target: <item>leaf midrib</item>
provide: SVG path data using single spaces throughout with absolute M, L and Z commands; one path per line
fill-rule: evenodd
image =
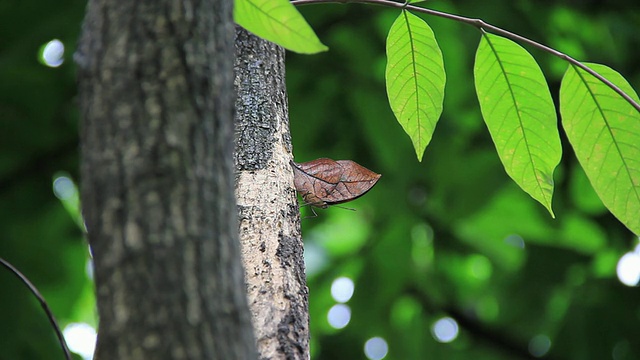
M 486 33 L 483 34 L 496 58 L 496 60 L 501 70 L 501 74 L 508 86 L 510 96 L 515 107 L 519 125 L 522 132 L 523 139 L 525 143 L 530 166 L 536 180 L 536 183 L 546 202 L 550 204 L 551 202 L 539 179 L 536 169 L 535 162 L 531 153 L 529 141 L 524 126 L 521 114 L 521 110 L 515 98 L 513 90 L 509 79 L 506 75 L 507 73 L 496 49 Z
M 416 63 L 415 52 L 415 47 L 414 42 L 413 35 L 406 10 L 403 10 L 403 15 L 405 19 L 408 33 L 411 50 L 411 54 L 413 75 L 415 94 L 416 109 L 417 124 L 418 129 L 423 128 L 420 117 L 420 102 L 418 92 L 418 84 Z M 421 147 L 422 145 L 422 135 L 420 130 L 418 130 L 418 146 Z
M 629 168 L 616 139 L 611 130 L 611 127 L 603 109 L 595 94 L 592 90 L 587 80 L 575 65 L 572 66 L 574 70 L 587 90 L 589 96 L 590 96 L 597 108 L 598 112 L 603 120 L 608 133 L 611 139 L 622 162 L 625 172 L 630 183 L 636 198 L 640 200 L 640 194 L 638 190 L 634 184 Z

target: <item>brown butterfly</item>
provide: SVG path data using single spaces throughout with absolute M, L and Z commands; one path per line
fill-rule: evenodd
M 294 171 L 294 184 L 297 192 L 301 194 L 305 203 L 321 208 L 326 208 L 330 205 L 339 204 L 353 200 L 363 195 L 373 187 L 381 176 L 374 172 L 350 160 L 334 160 L 326 158 L 322 158 L 303 163 L 296 163 L 291 161 Z

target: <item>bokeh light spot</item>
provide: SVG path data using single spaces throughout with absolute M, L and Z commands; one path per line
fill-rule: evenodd
M 436 321 L 432 327 L 432 334 L 436 340 L 442 343 L 448 343 L 456 339 L 459 332 L 459 328 L 457 322 L 452 318 L 448 317 L 444 317 Z
M 316 274 L 323 270 L 326 266 L 328 262 L 328 257 L 324 249 L 313 242 L 309 242 L 308 244 L 305 244 L 304 258 L 307 277 L 312 277 Z
M 85 272 L 88 279 L 93 280 L 94 278 L 94 271 L 93 260 L 90 258 L 88 258 L 85 267 Z M 89 249 L 89 254 L 90 252 L 90 247 Z
M 349 306 L 342 304 L 336 304 L 328 311 L 327 317 L 329 324 L 333 327 L 337 329 L 341 329 L 347 326 L 350 321 L 351 313 Z
M 336 301 L 340 303 L 344 303 L 350 300 L 353 295 L 354 291 L 354 283 L 350 278 L 346 277 L 341 277 L 334 280 L 331 287 L 331 292 L 332 296 Z
M 531 355 L 535 357 L 541 357 L 545 355 L 549 350 L 551 346 L 551 342 L 548 336 L 544 335 L 537 335 L 530 340 L 528 348 Z
M 635 251 L 633 252 L 629 252 L 623 255 L 618 262 L 616 269 L 617 274 L 619 281 L 625 285 L 630 286 L 637 286 L 640 282 L 640 254 Z
M 72 180 L 68 177 L 64 176 L 60 176 L 55 178 L 53 182 L 53 190 L 56 197 L 61 200 L 66 200 L 71 198 L 76 195 L 77 191 L 75 185 Z
M 382 359 L 387 356 L 388 350 L 388 344 L 383 338 L 379 337 L 374 337 L 366 341 L 364 348 L 364 352 L 368 359 L 374 360 L 378 360 Z
M 40 57 L 41 62 L 47 66 L 52 67 L 57 67 L 63 64 L 64 60 L 64 45 L 61 41 L 57 39 L 53 39 L 46 44 L 41 48 Z
M 70 350 L 82 356 L 83 359 L 88 360 L 92 359 L 95 347 L 97 336 L 95 329 L 91 326 L 85 323 L 70 323 L 64 328 L 63 333 L 65 340 L 67 343 Z
M 509 245 L 517 248 L 524 249 L 525 247 L 525 243 L 523 238 L 519 235 L 515 234 L 510 234 L 512 235 L 508 235 L 505 239 L 505 243 Z

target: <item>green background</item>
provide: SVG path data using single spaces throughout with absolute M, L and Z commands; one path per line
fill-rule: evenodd
M 384 40 L 398 11 L 369 5 L 310 5 L 300 9 L 330 51 L 312 56 L 287 53 L 287 78 L 295 159 L 300 163 L 320 157 L 351 159 L 384 176 L 366 196 L 346 205 L 356 212 L 332 207 L 302 221 L 308 263 L 313 359 L 365 359 L 363 345 L 368 338 L 382 336 L 389 345 L 388 359 L 510 359 L 531 357 L 532 339 L 549 339 L 551 343 L 546 359 L 640 359 L 640 291 L 620 283 L 616 276 L 617 260 L 636 246 L 639 240 L 606 211 L 591 188 L 562 132 L 563 159 L 556 173 L 556 192 L 552 203 L 557 220 L 514 184 L 504 172 L 482 119 L 475 95 L 472 75 L 473 59 L 480 36 L 476 28 L 433 17 L 423 17 L 433 29 L 443 52 L 447 78 L 444 112 L 421 164 L 417 160 L 410 141 L 388 107 L 384 82 Z M 62 324 L 81 321 L 95 324 L 91 283 L 86 273 L 88 249 L 78 226 L 52 191 L 52 179 L 60 170 L 78 180 L 78 116 L 73 56 L 85 5 L 84 1 L 1 1 L 0 6 L 0 256 L 14 264 L 39 288 Z M 635 1 L 487 1 L 429 1 L 430 7 L 483 20 L 564 51 L 579 60 L 604 63 L 622 73 L 637 90 L 640 81 L 640 5 Z M 63 359 L 46 317 L 35 300 L 15 277 L 0 270 L 0 359 Z M 327 323 L 327 312 L 336 302 L 329 293 L 333 280 L 344 275 L 355 281 L 355 293 L 347 303 L 351 310 L 351 322 L 343 329 L 334 329 Z M 537 50 L 528 48 L 547 75 L 556 106 L 559 82 L 567 64 Z M 65 63 L 57 68 L 46 67 L 37 59 L 40 47 L 55 37 L 66 45 Z M 449 316 L 459 324 L 459 336 L 451 343 L 437 343 L 431 329 L 436 320 Z

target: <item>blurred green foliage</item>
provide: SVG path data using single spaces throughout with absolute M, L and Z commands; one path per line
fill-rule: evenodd
M 423 16 L 433 29 L 443 52 L 447 78 L 444 112 L 421 164 L 412 155 L 411 141 L 394 119 L 384 89 L 384 44 L 389 27 L 400 11 L 355 4 L 306 6 L 300 8 L 330 51 L 311 57 L 289 54 L 287 72 L 292 134 L 296 161 L 307 161 L 324 156 L 339 159 L 352 159 L 383 175 L 376 188 L 347 206 L 358 209 L 355 213 L 337 208 L 319 211 L 319 217 L 302 220 L 307 256 L 314 259 L 309 277 L 313 355 L 315 359 L 364 359 L 363 347 L 368 338 L 380 335 L 389 342 L 389 359 L 501 359 L 530 358 L 544 353 L 546 340 L 551 344 L 545 359 L 639 359 L 640 293 L 618 282 L 615 267 L 621 255 L 632 250 L 639 240 L 606 211 L 593 191 L 562 132 L 564 156 L 555 174 L 554 221 L 543 208 L 513 183 L 502 168 L 481 115 L 475 94 L 472 74 L 474 54 L 481 36 L 476 29 L 441 19 Z M 639 46 L 640 8 L 636 2 L 519 1 L 431 1 L 425 6 L 481 19 L 562 50 L 581 60 L 601 62 L 621 72 L 636 89 L 640 83 L 640 53 L 632 49 Z M 337 331 L 327 323 L 327 313 L 336 303 L 328 292 L 333 279 L 347 275 L 356 283 L 354 297 L 346 303 L 352 309 L 350 324 Z M 557 107 L 559 83 L 567 64 L 529 47 L 547 77 Z M 432 334 L 432 325 L 446 315 L 458 321 L 459 335 L 452 343 L 439 343 Z
M 0 256 L 10 262 L 27 276 L 41 292 L 62 326 L 73 321 L 92 321 L 94 314 L 92 288 L 85 271 L 88 257 L 88 249 L 81 231 L 52 191 L 52 178 L 57 171 L 66 171 L 76 178 L 78 171 L 78 111 L 76 105 L 75 71 L 71 59 L 84 9 L 84 2 L 64 0 L 53 2 L 27 1 L 4 1 L 0 3 L 0 230 Z M 63 354 L 52 328 L 39 304 L 23 284 L 12 274 L 2 268 L 0 272 L 0 359 L 63 359 Z M 60 39 L 67 47 L 64 64 L 57 68 L 46 67 L 38 59 L 41 47 L 54 38 Z
M 384 40 L 399 11 L 361 4 L 304 6 L 300 9 L 330 51 L 312 56 L 288 54 L 287 73 L 292 135 L 296 162 L 323 157 L 351 159 L 384 176 L 367 195 L 347 205 L 357 212 L 332 207 L 302 222 L 307 253 L 313 359 L 364 359 L 364 343 L 376 335 L 388 341 L 388 359 L 500 359 L 531 358 L 551 344 L 545 359 L 636 359 L 640 357 L 640 294 L 637 288 L 623 286 L 616 277 L 616 265 L 621 256 L 635 247 L 639 241 L 604 208 L 587 181 L 562 133 L 564 156 L 555 176 L 554 221 L 543 207 L 516 186 L 504 172 L 480 114 L 472 79 L 473 58 L 480 36 L 476 29 L 441 19 L 426 17 L 442 49 L 447 76 L 444 112 L 421 164 L 417 161 L 411 143 L 388 106 L 384 82 Z M 86 3 L 74 0 L 50 2 L 9 0 L 0 4 L 0 256 L 14 264 L 41 290 L 60 322 L 95 321 L 91 293 L 92 285 L 85 272 L 88 253 L 79 225 L 52 192 L 52 177 L 61 170 L 77 180 L 78 168 L 76 91 L 72 57 Z M 426 2 L 429 7 L 477 18 L 565 51 L 578 59 L 606 64 L 620 72 L 636 90 L 640 84 L 640 7 L 636 0 L 598 1 L 535 1 L 531 0 L 443 1 Z M 44 313 L 23 285 L 8 272 L 0 271 L 0 359 L 63 359 Z M 353 297 L 346 303 L 352 311 L 349 325 L 335 330 L 327 321 L 327 311 L 336 304 L 330 293 L 333 280 L 346 275 L 356 283 Z M 547 77 L 556 106 L 559 81 L 567 65 L 534 49 L 529 49 Z M 65 63 L 56 69 L 44 66 L 37 58 L 40 47 L 55 37 L 66 45 Z M 444 317 L 454 318 L 460 327 L 458 337 L 450 343 L 439 343 L 432 334 L 433 323 Z

